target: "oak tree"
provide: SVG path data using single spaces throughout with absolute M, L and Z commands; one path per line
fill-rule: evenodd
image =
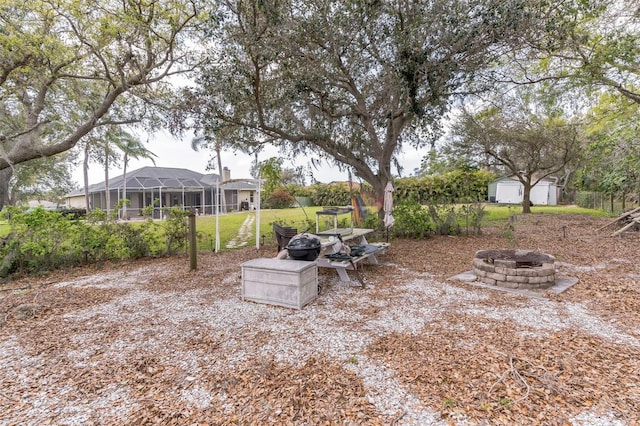
M 208 121 L 233 128 L 233 137 L 258 144 L 275 143 L 282 147 L 288 157 L 303 153 L 309 157 L 321 157 L 352 169 L 358 177 L 371 184 L 378 197 L 382 198 L 385 185 L 392 177 L 392 165 L 397 164 L 397 154 L 406 146 L 420 147 L 428 142 L 428 137 L 438 133 L 440 120 L 455 96 L 470 88 L 476 71 L 490 64 L 522 39 L 522 34 L 532 30 L 530 23 L 544 2 L 524 1 L 473 0 L 413 1 L 409 2 L 304 0 L 298 1 L 260 1 L 226 0 L 221 2 L 220 19 L 210 30 L 220 41 L 198 78 L 200 88 L 193 98 L 193 109 Z
M 497 169 L 516 178 L 523 186 L 523 213 L 531 213 L 530 189 L 543 179 L 561 174 L 569 167 L 573 167 L 579 160 L 584 144 L 583 124 L 579 116 L 571 117 L 546 97 L 552 91 L 547 88 L 533 95 L 523 90 L 504 94 L 492 103 L 481 107 L 478 111 L 463 110 L 452 127 L 449 147 L 456 158 L 463 158 L 482 167 Z
M 168 77 L 191 68 L 195 53 L 184 44 L 185 38 L 195 36 L 189 32 L 199 19 L 200 10 L 197 0 L 167 0 L 159 1 L 125 0 L 120 2 L 89 0 L 64 0 L 53 2 L 38 0 L 0 0 L 0 111 L 4 121 L 11 121 L 11 126 L 0 125 L 0 171 L 35 158 L 51 156 L 71 149 L 86 135 L 97 127 L 138 122 L 154 117 L 153 111 L 160 107 L 170 92 Z M 6 179 L 12 172 L 3 173 Z

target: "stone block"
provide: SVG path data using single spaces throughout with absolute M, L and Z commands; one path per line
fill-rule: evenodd
M 513 275 L 507 275 L 506 277 L 506 281 L 510 282 L 519 283 L 528 283 L 529 281 L 529 277 Z
M 539 277 L 529 277 L 529 282 L 532 284 L 540 284 L 549 283 L 550 281 L 548 276 L 543 276 Z
M 539 289 L 540 288 L 540 284 L 522 283 L 521 282 L 519 288 L 525 290 Z
M 539 275 L 537 269 L 529 268 L 518 268 L 517 271 L 516 275 L 530 277 L 536 277 Z
M 506 277 L 506 275 L 504 274 L 494 273 L 488 272 L 486 276 L 497 281 L 505 281 Z
M 494 265 L 486 263 L 481 259 L 474 259 L 472 263 L 474 268 L 485 271 L 489 272 L 493 272 L 494 270 Z
M 555 275 L 555 268 L 553 264 L 543 264 L 542 268 L 539 269 L 540 273 L 541 276 L 554 275 Z
M 497 259 L 493 262 L 496 267 L 510 268 L 516 268 L 516 263 L 514 260 L 510 260 Z
M 496 266 L 495 271 L 497 273 L 499 273 L 507 275 L 516 275 L 517 273 L 517 269 L 513 268 L 499 267 Z
M 507 281 L 503 282 L 497 283 L 497 285 L 504 288 L 515 289 L 519 288 L 520 284 L 521 283 L 511 282 L 505 282 Z
M 487 273 L 488 272 L 475 268 L 474 269 L 474 274 L 478 277 L 485 277 Z
M 481 277 L 480 280 L 482 282 L 489 285 L 496 285 L 496 280 L 486 277 Z

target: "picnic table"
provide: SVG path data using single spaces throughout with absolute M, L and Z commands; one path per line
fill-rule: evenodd
M 381 254 L 389 247 L 389 243 L 369 243 L 365 237 L 375 231 L 373 229 L 359 228 L 353 228 L 345 232 L 343 232 L 332 235 L 324 232 L 316 236 L 320 238 L 322 250 L 317 260 L 317 267 L 331 268 L 336 270 L 341 280 L 347 282 L 351 281 L 347 271 L 351 270 L 355 271 L 358 265 L 365 261 L 370 264 L 379 264 L 376 254 Z M 355 256 L 339 255 L 340 242 L 352 246 L 356 245 L 362 249 L 361 253 Z

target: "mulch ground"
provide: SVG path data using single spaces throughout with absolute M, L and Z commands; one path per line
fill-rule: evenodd
M 640 425 L 640 236 L 636 231 L 612 238 L 610 230 L 597 230 L 610 220 L 582 216 L 537 214 L 517 217 L 514 222 L 484 229 L 483 235 L 434 237 L 419 241 L 394 239 L 381 264 L 361 270 L 367 289 L 349 288 L 345 298 L 332 270 L 319 271 L 325 285 L 318 299 L 301 311 L 237 301 L 241 262 L 258 257 L 273 257 L 276 245 L 199 255 L 198 271 L 190 271 L 186 256 L 91 266 L 9 281 L 0 287 L 0 424 L 427 424 L 410 408 L 385 411 L 372 395 L 376 386 L 364 378 L 365 364 L 385 367 L 402 390 L 433 414 L 432 424 L 608 424 Z M 545 294 L 545 301 L 489 290 L 447 278 L 469 270 L 475 251 L 502 248 L 530 249 L 553 255 L 580 282 L 559 295 Z M 334 357 L 322 352 L 310 357 L 303 348 L 315 343 L 299 341 L 300 347 L 281 349 L 288 354 L 297 351 L 299 360 L 279 359 L 267 350 L 290 332 L 284 325 L 311 313 L 314 321 L 326 315 L 345 332 L 370 336 L 357 356 Z M 372 326 L 383 314 L 401 280 L 415 280 L 426 276 L 443 295 L 465 294 L 457 304 L 449 304 L 417 327 L 375 333 Z M 213 308 L 221 310 L 225 300 L 250 306 L 248 311 L 238 311 L 225 327 L 239 333 L 237 346 L 231 346 L 223 325 L 212 326 Z M 177 294 L 196 295 L 187 305 L 204 314 L 175 318 L 180 311 L 170 308 Z M 486 314 L 510 309 L 524 312 L 539 309 L 529 327 L 516 317 Z M 572 324 L 578 312 L 607 330 L 591 330 L 588 324 Z M 558 327 L 545 323 L 549 310 L 561 313 Z M 357 322 L 336 315 L 353 309 Z M 173 316 L 162 315 L 162 302 L 171 311 Z M 483 312 L 483 317 L 468 314 L 471 308 Z M 424 306 L 425 315 L 438 307 Z M 367 303 L 355 303 L 360 294 Z

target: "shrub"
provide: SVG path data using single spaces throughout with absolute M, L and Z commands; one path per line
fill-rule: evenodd
M 263 203 L 263 207 L 270 209 L 279 209 L 288 208 L 292 206 L 296 199 L 284 188 L 277 188 L 267 196 Z
M 0 277 L 5 277 L 17 273 L 33 273 L 90 262 L 105 260 L 133 259 L 145 256 L 176 252 L 186 247 L 188 234 L 188 225 L 185 219 L 189 213 L 177 207 L 166 209 L 167 220 L 159 224 L 151 219 L 141 224 L 117 223 L 114 216 L 108 217 L 104 211 L 97 209 L 88 213 L 85 220 L 76 220 L 73 215 L 64 215 L 60 212 L 44 210 L 40 208 L 29 211 L 23 208 L 7 207 L 2 211 L 2 218 L 6 220 L 10 228 L 9 232 L 0 242 L 0 254 L 3 260 L 0 264 Z
M 428 213 L 421 204 L 413 200 L 404 200 L 395 205 L 393 211 L 395 222 L 392 228 L 393 234 L 404 237 L 419 238 L 423 238 L 429 234 L 432 230 L 431 222 Z
M 432 203 L 462 203 L 486 200 L 487 196 L 488 185 L 494 177 L 491 173 L 484 171 L 472 171 L 457 170 L 440 175 L 407 178 L 397 179 L 394 184 L 395 188 L 395 197 L 400 200 L 406 200 L 411 199 L 423 204 Z
M 310 189 L 310 196 L 314 205 L 319 206 L 342 206 L 351 204 L 351 193 L 348 186 L 344 184 L 314 184 Z
M 186 219 L 190 213 L 189 211 L 185 211 L 178 207 L 172 207 L 165 210 L 167 218 L 164 224 L 164 230 L 167 244 L 166 249 L 167 254 L 175 253 L 187 247 L 188 235 L 188 225 Z
M 86 209 L 82 208 L 64 208 L 59 210 L 58 210 L 62 215 L 71 219 L 81 219 L 85 217 L 87 213 Z
M 20 271 L 35 272 L 51 269 L 81 261 L 81 254 L 70 240 L 69 236 L 77 233 L 79 223 L 55 211 L 46 210 L 40 207 L 32 210 L 27 210 L 23 208 L 7 207 L 2 213 L 3 218 L 8 221 L 10 231 L 0 246 L 0 254 L 4 257 L 0 269 L 0 275 L 5 277 L 12 273 Z
M 427 210 L 430 217 L 434 224 L 434 232 L 440 235 L 456 235 L 460 233 L 460 227 L 457 220 L 456 206 L 453 204 L 439 204 L 431 203 L 427 205 Z
M 458 211 L 464 220 L 466 230 L 466 234 L 469 235 L 470 228 L 475 235 L 480 235 L 482 232 L 481 226 L 484 219 L 487 215 L 487 211 L 485 209 L 485 203 L 475 202 L 477 203 L 472 203 L 461 206 Z

